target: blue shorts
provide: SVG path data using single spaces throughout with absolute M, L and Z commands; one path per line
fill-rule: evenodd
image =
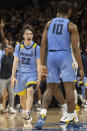
M 15 87 L 15 95 L 26 95 L 26 89 L 30 87 L 36 88 L 37 77 L 38 76 L 34 74 L 34 75 L 29 74 L 31 73 L 23 73 L 19 71 L 17 74 L 17 78 L 18 82 L 16 86 Z
M 62 81 L 65 82 L 74 82 L 74 81 L 76 78 L 74 69 L 72 68 L 72 64 L 73 62 L 71 53 L 69 53 L 65 51 L 54 51 L 52 52 L 48 52 L 47 61 L 48 74 L 47 79 L 47 83 L 59 83 L 60 75 L 61 73 Z

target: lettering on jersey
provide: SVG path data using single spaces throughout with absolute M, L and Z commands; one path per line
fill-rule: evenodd
M 59 22 L 63 23 L 65 21 L 63 20 L 59 20 Z
M 54 22 L 58 22 L 63 23 L 65 21 L 63 20 L 57 20 Z
M 28 56 L 32 57 L 34 55 L 32 54 L 20 52 L 21 57 L 22 56 L 26 56 L 24 57 Z

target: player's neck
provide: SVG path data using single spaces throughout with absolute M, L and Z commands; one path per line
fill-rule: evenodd
M 59 14 L 58 17 L 64 18 L 68 18 L 68 15 Z
M 31 41 L 24 41 L 24 43 L 27 47 L 28 46 L 33 42 Z

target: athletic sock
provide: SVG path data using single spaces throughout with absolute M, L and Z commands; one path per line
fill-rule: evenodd
M 38 104 L 41 104 L 41 100 L 38 100 Z
M 66 103 L 61 106 L 63 108 L 61 108 L 63 113 L 67 112 L 67 104 Z
M 77 104 L 77 92 L 75 88 L 74 92 L 75 100 L 75 104 Z
M 41 109 L 40 115 L 42 115 L 46 116 L 47 112 L 47 109 Z

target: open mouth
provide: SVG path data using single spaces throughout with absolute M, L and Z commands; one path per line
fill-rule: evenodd
M 31 38 L 26 39 L 29 41 L 31 41 Z

